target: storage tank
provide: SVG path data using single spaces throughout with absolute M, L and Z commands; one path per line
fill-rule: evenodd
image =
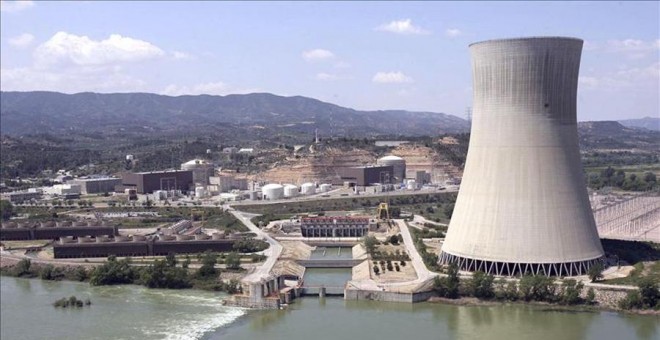
M 202 159 L 194 159 L 187 162 L 181 164 L 181 170 L 192 171 L 193 177 L 193 184 L 199 184 L 205 186 L 209 184 L 209 177 L 213 175 L 213 165 L 207 161 Z
M 301 194 L 304 195 L 312 195 L 316 193 L 316 186 L 312 183 L 311 183 L 308 182 L 301 185 Z
M 282 185 L 278 184 L 268 184 L 262 187 L 263 199 L 274 200 L 281 199 L 284 195 L 284 189 Z
M 410 190 L 416 190 L 417 188 L 417 184 L 416 180 L 412 179 L 411 179 L 407 181 L 407 189 Z
M 200 198 L 205 197 L 207 196 L 207 192 L 205 188 L 201 186 L 199 186 L 195 188 L 195 197 Z
M 325 183 L 319 186 L 320 191 L 323 192 L 327 192 L 331 190 L 333 185 Z
M 259 196 L 259 192 L 257 191 L 250 191 L 249 194 L 249 199 L 252 200 L 258 200 Z
M 406 167 L 406 163 L 404 159 L 400 157 L 392 155 L 388 155 L 390 156 L 385 156 L 377 160 L 377 165 L 386 166 L 393 166 L 393 175 L 395 178 L 393 182 L 397 183 L 401 183 L 405 180 Z
M 284 197 L 285 197 L 289 198 L 298 196 L 299 190 L 299 189 L 296 185 L 290 184 L 286 184 L 284 187 Z

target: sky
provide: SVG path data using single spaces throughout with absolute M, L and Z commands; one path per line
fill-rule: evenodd
M 235 93 L 267 92 L 287 96 L 301 95 L 347 107 L 364 110 L 398 109 L 449 113 L 463 118 L 472 96 L 469 44 L 483 40 L 527 36 L 569 36 L 584 39 L 578 91 L 578 120 L 610 120 L 660 116 L 660 2 L 644 2 L 286 2 L 93 2 L 2 1 L 0 15 L 0 87 L 2 91 L 48 90 L 67 93 L 88 92 L 148 92 L 168 95 L 199 94 L 225 95 Z

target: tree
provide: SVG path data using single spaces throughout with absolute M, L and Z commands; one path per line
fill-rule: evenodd
M 215 267 L 217 263 L 217 255 L 210 251 L 206 251 L 202 256 L 201 261 L 202 265 L 197 272 L 197 276 L 202 278 L 206 278 L 213 277 L 217 275 L 217 271 Z
M 19 277 L 31 274 L 31 260 L 29 259 L 21 259 L 16 265 L 14 269 L 14 271 L 15 275 Z
M 372 254 L 374 251 L 376 247 L 380 242 L 373 236 L 365 236 L 363 239 L 363 244 L 368 253 Z
M 459 287 L 460 281 L 458 275 L 458 267 L 455 263 L 449 264 L 448 270 L 447 277 L 440 277 L 436 276 L 434 280 L 434 289 L 439 296 L 453 299 L 459 297 Z
M 582 282 L 579 282 L 573 279 L 565 279 L 562 284 L 562 295 L 560 301 L 562 304 L 569 305 L 579 304 L 582 300 L 580 296 L 584 286 Z
M 524 275 L 520 280 L 519 288 L 520 296 L 524 301 L 541 301 L 554 302 L 556 297 L 555 292 L 556 288 L 553 282 L 553 279 L 540 275 Z
M 393 235 L 389 238 L 389 242 L 393 245 L 398 245 L 399 243 L 399 239 L 398 235 Z
M 639 292 L 641 299 L 642 305 L 647 308 L 654 308 L 657 306 L 660 299 L 660 292 L 658 288 L 658 283 L 649 277 L 644 277 L 638 284 Z
M 228 269 L 235 270 L 241 269 L 240 262 L 240 257 L 238 253 L 234 252 L 230 252 L 227 256 L 225 261 L 227 270 Z
M 446 204 L 443 210 L 444 214 L 445 214 L 446 218 L 451 219 L 451 217 L 452 217 L 455 204 L 453 203 L 448 203 L 450 204 Z
M 171 252 L 167 254 L 166 259 L 166 263 L 168 267 L 175 267 L 177 263 L 177 262 L 175 254 Z
M 588 272 L 588 275 L 591 281 L 592 282 L 596 282 L 602 279 L 603 277 L 603 272 L 604 268 L 601 262 L 597 262 L 597 263 L 591 266 Z
M 595 292 L 593 288 L 591 286 L 587 291 L 585 302 L 590 305 L 591 305 L 595 303 Z
M 4 222 L 5 221 L 10 219 L 14 212 L 14 208 L 10 201 L 6 200 L 0 200 L 0 212 L 1 218 Z
M 121 284 L 129 284 L 133 283 L 136 277 L 136 272 L 130 265 L 131 260 L 128 258 L 121 260 L 117 260 L 115 255 L 109 256 L 107 262 L 93 270 L 90 276 L 90 284 L 95 286 Z
M 485 273 L 481 271 L 477 271 L 473 273 L 472 278 L 468 283 L 468 288 L 469 294 L 475 297 L 482 299 L 488 299 L 494 297 L 494 292 L 493 287 L 494 277 Z

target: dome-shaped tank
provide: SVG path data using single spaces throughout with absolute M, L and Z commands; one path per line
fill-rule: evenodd
M 194 184 L 199 184 L 204 186 L 209 184 L 209 177 L 213 175 L 213 164 L 205 160 L 201 159 L 194 159 L 187 162 L 181 164 L 181 170 L 185 170 L 192 171 Z
M 281 199 L 284 195 L 284 188 L 282 185 L 278 184 L 268 184 L 262 187 L 263 199 L 274 200 Z
M 319 186 L 320 191 L 323 192 L 327 192 L 331 190 L 332 189 L 332 185 L 327 183 L 324 183 Z
M 301 193 L 304 195 L 312 195 L 316 193 L 316 186 L 312 183 L 308 182 L 301 185 Z
M 377 160 L 377 165 L 386 166 L 393 166 L 393 176 L 395 177 L 394 182 L 400 183 L 404 181 L 406 170 L 406 161 L 402 158 L 397 156 L 389 155 L 390 156 L 385 156 Z
M 298 196 L 299 190 L 299 189 L 296 185 L 290 184 L 286 184 L 284 187 L 284 197 L 285 197 L 289 198 Z

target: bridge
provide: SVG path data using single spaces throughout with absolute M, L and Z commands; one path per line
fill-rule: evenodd
M 359 264 L 365 260 L 363 258 L 362 260 L 356 259 L 308 259 L 304 260 L 298 260 L 295 262 L 307 268 L 351 268 Z

